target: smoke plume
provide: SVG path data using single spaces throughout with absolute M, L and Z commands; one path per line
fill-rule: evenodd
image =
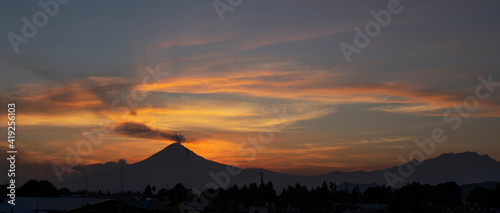
M 182 133 L 171 132 L 163 130 L 155 129 L 146 125 L 142 123 L 132 122 L 125 122 L 118 125 L 114 130 L 116 132 L 120 134 L 127 135 L 133 137 L 139 138 L 154 139 L 162 139 L 171 140 L 180 143 L 187 141 Z

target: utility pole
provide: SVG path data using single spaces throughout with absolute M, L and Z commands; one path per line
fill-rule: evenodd
M 86 177 L 85 179 L 85 188 L 86 196 L 88 193 L 88 182 Z
M 121 192 L 123 195 L 123 183 L 124 177 L 123 168 L 122 166 L 121 173 Z
M 263 176 L 263 172 L 260 172 L 261 178 L 261 184 L 264 185 Z

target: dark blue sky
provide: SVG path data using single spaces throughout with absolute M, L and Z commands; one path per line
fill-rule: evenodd
M 116 123 L 137 122 L 159 130 L 183 132 L 187 137 L 186 146 L 206 158 L 224 163 L 238 161 L 242 167 L 262 167 L 281 172 L 308 174 L 340 170 L 369 170 L 385 168 L 399 163 L 398 155 L 407 156 L 413 150 L 418 149 L 413 140 L 428 138 L 434 128 L 443 128 L 449 135 L 448 141 L 437 146 L 430 158 L 446 152 L 476 151 L 499 160 L 500 91 L 492 92 L 490 97 L 479 102 L 479 108 L 473 111 L 457 130 L 450 129 L 452 123 L 443 121 L 443 113 L 469 96 L 474 96 L 479 76 L 486 78 L 491 74 L 493 81 L 500 81 L 499 45 L 500 31 L 500 3 L 496 1 L 399 1 L 400 13 L 391 15 L 391 19 L 358 54 L 352 54 L 349 64 L 339 45 L 343 42 L 353 45 L 357 26 L 364 31 L 365 25 L 375 20 L 369 12 L 387 10 L 389 1 L 243 1 L 224 13 L 222 22 L 212 1 L 70 1 L 59 8 L 27 43 L 18 44 L 18 54 L 8 37 L 10 32 L 22 37 L 23 16 L 32 22 L 34 15 L 43 10 L 36 1 L 0 1 L 1 26 L 0 53 L 0 102 L 17 101 L 20 110 L 19 117 L 24 134 L 20 134 L 20 147 L 33 156 L 27 163 L 44 163 L 64 160 L 67 146 L 73 147 L 86 138 L 80 132 L 98 127 L 102 119 Z M 132 137 L 114 132 L 104 134 L 104 142 L 84 158 L 83 164 L 112 161 L 122 158 L 134 163 L 154 153 L 173 141 Z M 291 116 L 290 121 L 282 131 L 274 132 L 273 139 L 249 162 L 245 151 L 238 148 L 243 140 L 283 121 L 275 119 L 274 107 L 282 112 L 283 106 Z M 132 91 L 147 91 L 149 95 L 128 112 L 113 112 L 113 101 Z M 150 74 L 147 69 L 157 67 L 161 72 L 170 73 L 154 84 L 144 84 L 144 77 Z

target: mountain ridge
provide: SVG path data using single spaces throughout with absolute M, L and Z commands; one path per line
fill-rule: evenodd
M 298 182 L 309 187 L 319 186 L 324 181 L 330 181 L 340 184 L 347 182 L 365 184 L 387 184 L 384 173 L 388 171 L 398 174 L 399 165 L 386 169 L 370 171 L 354 171 L 350 172 L 334 171 L 321 175 L 306 176 L 285 174 L 265 169 L 247 168 L 243 169 L 235 167 L 241 172 L 237 175 L 229 175 L 227 170 L 233 167 L 203 158 L 179 143 L 173 143 L 160 151 L 141 161 L 121 167 L 64 181 L 55 185 L 76 189 L 82 186 L 83 179 L 88 178 L 88 189 L 106 189 L 114 191 L 121 190 L 121 179 L 123 175 L 123 190 L 142 190 L 147 184 L 159 187 L 166 187 L 181 183 L 188 187 L 195 187 L 201 190 L 208 184 L 216 183 L 220 185 L 227 186 L 248 184 L 252 182 L 260 183 L 261 171 L 264 175 L 264 182 L 271 181 L 277 189 L 293 185 Z M 461 153 L 444 153 L 435 158 L 423 160 L 419 166 L 415 166 L 415 172 L 404 180 L 409 181 L 418 181 L 424 183 L 435 184 L 447 181 L 454 181 L 460 184 L 474 183 L 485 181 L 500 181 L 500 162 L 494 160 L 487 155 L 481 155 L 476 152 L 469 151 Z

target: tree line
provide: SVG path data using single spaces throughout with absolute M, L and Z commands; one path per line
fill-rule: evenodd
M 328 183 L 324 182 L 319 186 L 309 189 L 304 185 L 297 183 L 284 188 L 278 193 L 271 182 L 251 183 L 240 187 L 236 185 L 223 189 L 206 189 L 203 193 L 212 193 L 218 190 L 218 196 L 209 200 L 209 204 L 205 211 L 226 211 L 253 206 L 265 206 L 276 210 L 297 209 L 309 212 L 326 212 L 331 211 L 334 204 L 347 208 L 356 208 L 356 204 L 362 203 L 367 204 L 388 204 L 389 209 L 396 212 L 409 211 L 418 212 L 435 211 L 439 212 L 440 209 L 465 208 L 500 208 L 500 183 L 493 189 L 477 187 L 471 190 L 468 195 L 462 197 L 462 191 L 460 186 L 454 182 L 448 182 L 432 185 L 413 182 L 396 189 L 384 185 L 371 187 L 362 192 L 357 184 L 352 189 L 342 188 L 332 182 Z M 85 196 L 106 197 L 116 197 L 133 194 L 142 199 L 150 199 L 160 201 L 168 201 L 169 205 L 178 205 L 184 202 L 189 202 L 194 196 L 189 189 L 179 183 L 170 189 L 162 188 L 157 190 L 155 186 L 146 186 L 144 191 L 115 193 L 115 194 L 96 192 L 85 192 Z M 29 180 L 16 190 L 18 197 L 53 197 L 66 196 L 72 193 L 66 188 L 57 189 L 47 180 Z M 0 186 L 1 193 L 3 198 L 8 194 L 5 184 Z

